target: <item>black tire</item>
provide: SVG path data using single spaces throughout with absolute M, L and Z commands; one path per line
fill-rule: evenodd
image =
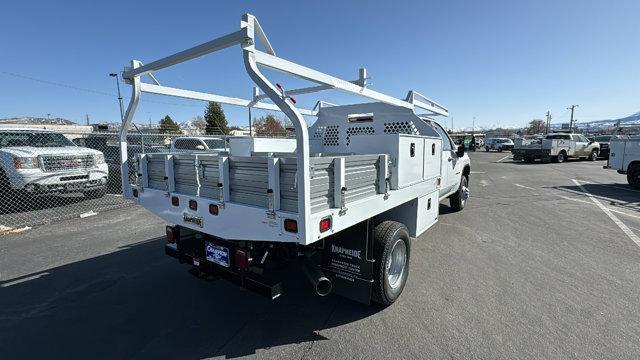
M 566 154 L 564 150 L 562 150 L 558 155 L 555 162 L 559 163 L 563 163 L 566 159 Z
M 497 151 L 500 152 L 502 152 L 504 150 L 500 147 L 498 147 Z
M 536 160 L 534 158 L 530 157 L 525 157 L 524 160 L 525 163 L 532 163 Z
M 461 211 L 465 207 L 468 194 L 465 194 L 465 190 L 468 190 L 468 180 L 467 176 L 462 176 L 460 184 L 458 190 L 455 194 L 451 195 L 449 199 L 450 201 L 450 207 L 455 211 Z
M 15 201 L 16 191 L 12 188 L 10 180 L 6 174 L 5 174 L 4 170 L 0 168 L 0 200 L 4 202 L 11 201 Z
M 588 156 L 588 160 L 592 161 L 596 161 L 597 160 L 599 156 L 598 151 L 597 149 L 593 149 L 589 157 Z
M 640 164 L 633 164 L 628 167 L 627 174 L 627 180 L 629 184 L 629 185 L 635 188 L 640 188 Z
M 106 194 L 106 189 L 104 188 L 100 189 L 92 190 L 84 192 L 84 194 L 85 198 L 90 199 L 96 199 L 104 197 Z
M 410 248 L 410 237 L 407 229 L 403 224 L 393 221 L 384 221 L 375 227 L 374 234 L 374 252 L 375 256 L 374 285 L 372 296 L 372 301 L 385 306 L 389 306 L 398 299 L 403 290 L 407 280 L 409 272 Z M 404 262 L 402 268 L 401 273 L 397 274 L 396 280 L 392 282 L 392 277 L 388 276 L 393 269 L 387 263 L 392 261 L 392 254 L 396 246 L 400 248 L 404 245 L 405 255 Z
M 489 147 L 485 147 L 485 151 L 488 152 L 490 151 Z

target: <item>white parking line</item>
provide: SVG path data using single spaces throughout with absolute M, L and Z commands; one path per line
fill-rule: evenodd
M 36 274 L 27 277 L 21 278 L 3 283 L 0 286 L 1 287 L 7 287 L 21 283 L 28 281 L 37 279 L 43 276 L 49 275 L 49 272 L 44 272 Z
M 530 187 L 515 183 L 514 184 L 514 185 L 519 187 L 528 189 L 533 190 L 537 190 L 534 188 Z
M 512 156 L 513 155 L 508 155 L 504 157 L 497 161 L 498 162 L 500 162 Z
M 616 209 L 610 208 L 609 206 L 609 211 L 613 212 L 630 217 L 637 218 L 635 219 L 640 219 L 640 216 L 628 213 L 628 212 L 623 211 Z M 586 204 L 591 204 L 591 202 L 574 198 L 569 197 L 565 196 L 560 196 L 558 197 L 563 198 L 563 199 Z
M 587 196 L 590 198 L 593 203 L 597 206 L 618 226 L 636 245 L 640 246 L 640 238 L 636 235 L 618 218 L 606 207 L 597 199 L 590 193 L 575 179 L 571 179 L 583 192 Z

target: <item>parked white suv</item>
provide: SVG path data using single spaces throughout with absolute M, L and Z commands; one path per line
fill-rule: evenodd
M 36 195 L 72 192 L 81 192 L 90 198 L 104 197 L 108 176 L 108 168 L 102 152 L 77 146 L 62 134 L 48 130 L 30 129 L 0 128 L 0 191 L 4 197 L 9 193 L 17 192 L 27 195 Z
M 190 137 L 178 137 L 173 139 L 171 143 L 171 151 L 223 151 L 229 147 L 225 139 L 218 137 L 196 136 L 192 136 Z

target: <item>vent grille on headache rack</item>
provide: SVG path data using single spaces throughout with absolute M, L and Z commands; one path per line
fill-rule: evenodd
M 351 135 L 373 135 L 375 134 L 375 130 L 373 126 L 353 126 L 355 127 L 351 127 L 347 130 L 346 143 L 347 147 L 350 143 L 350 139 Z
M 338 146 L 340 145 L 339 140 L 339 125 L 328 125 L 325 130 L 324 135 L 324 146 Z
M 384 133 L 389 134 L 395 134 L 397 133 L 402 134 L 419 135 L 419 132 L 412 121 L 406 121 L 404 122 L 394 122 L 384 123 Z

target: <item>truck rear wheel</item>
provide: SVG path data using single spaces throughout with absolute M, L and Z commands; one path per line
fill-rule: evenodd
M 589 157 L 588 156 L 588 160 L 592 161 L 596 161 L 598 158 L 598 150 L 594 149 L 591 153 Z
M 410 249 L 410 238 L 407 229 L 403 224 L 393 221 L 384 221 L 375 227 L 374 234 L 374 255 L 375 253 L 374 286 L 372 296 L 373 301 L 386 306 L 390 305 L 395 302 L 402 292 L 406 283 L 409 271 Z
M 634 187 L 635 188 L 640 188 L 640 164 L 632 164 L 634 165 L 630 165 L 627 171 L 627 180 L 630 186 Z
M 563 149 L 555 158 L 556 161 L 555 162 L 559 163 L 563 163 L 566 159 L 566 154 Z

